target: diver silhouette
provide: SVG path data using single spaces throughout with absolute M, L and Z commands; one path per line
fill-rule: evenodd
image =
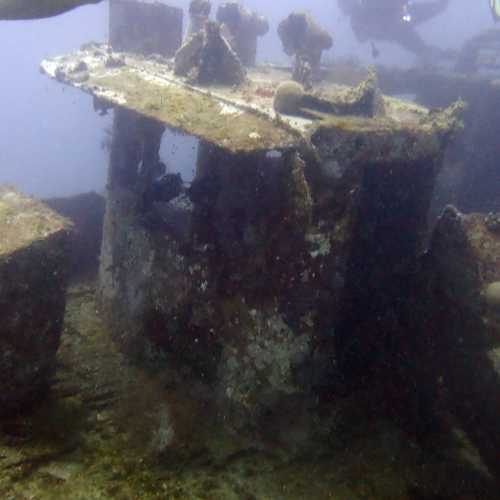
M 351 25 L 354 33 L 359 41 L 386 41 L 396 43 L 407 50 L 422 58 L 427 58 L 438 53 L 439 49 L 426 43 L 415 29 L 419 25 L 424 23 L 445 11 L 451 0 L 439 0 L 419 2 L 404 0 L 338 0 L 338 4 L 342 11 L 350 17 Z

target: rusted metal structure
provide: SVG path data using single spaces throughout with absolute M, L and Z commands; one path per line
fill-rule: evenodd
M 70 258 L 71 224 L 41 203 L 20 193 L 8 186 L 0 186 L 0 311 L 2 318 L 0 329 L 0 416 L 24 410 L 45 397 L 56 368 L 56 353 L 59 346 L 65 306 L 65 296 Z
M 267 66 L 248 69 L 245 81 L 237 86 L 214 84 L 206 87 L 174 74 L 174 63 L 158 56 L 113 51 L 107 46 L 90 45 L 75 53 L 42 62 L 42 69 L 50 76 L 92 95 L 101 108 L 114 107 L 114 120 L 100 276 L 100 300 L 117 342 L 127 351 L 150 362 L 180 367 L 196 379 L 210 382 L 230 426 L 257 425 L 265 411 L 289 397 L 304 396 L 329 383 L 328 378 L 336 365 L 362 367 L 365 374 L 379 374 L 379 359 L 387 353 L 370 328 L 402 268 L 417 259 L 426 231 L 426 220 L 434 183 L 450 133 L 456 128 L 460 105 L 438 113 L 373 92 L 367 94 L 345 87 L 322 82 L 312 92 L 317 100 L 335 102 L 342 115 L 315 108 L 305 115 L 281 115 L 274 110 L 273 99 L 279 85 L 290 79 L 291 72 Z M 157 192 L 157 182 L 163 179 L 159 150 L 162 134 L 166 128 L 200 139 L 196 176 L 190 185 Z M 399 361 L 388 355 L 388 363 L 393 366 Z M 357 94 L 370 99 L 352 100 Z

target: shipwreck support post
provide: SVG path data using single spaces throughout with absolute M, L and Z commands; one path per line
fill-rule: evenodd
M 286 400 L 295 398 L 306 391 L 304 371 L 311 361 L 315 347 L 314 325 L 317 318 L 312 301 L 316 281 L 312 278 L 308 285 L 301 283 L 301 276 L 310 271 L 311 257 L 307 237 L 312 220 L 312 201 L 304 172 L 305 165 L 297 151 L 259 151 L 243 154 L 232 154 L 219 147 L 201 143 L 197 175 L 189 193 L 194 204 L 193 240 L 207 248 L 209 283 L 213 290 L 212 306 L 216 312 L 214 325 L 207 325 L 209 330 L 215 328 L 220 349 L 215 388 L 222 409 L 230 415 L 230 425 L 237 428 L 246 425 L 261 426 L 264 415 Z
M 344 285 L 340 294 L 340 305 L 335 331 L 336 356 L 346 387 L 353 389 L 381 384 L 386 387 L 385 395 L 388 412 L 410 426 L 418 427 L 426 415 L 427 408 L 420 402 L 426 390 L 417 390 L 420 374 L 416 368 L 424 355 L 412 330 L 402 319 L 402 306 L 409 295 L 407 283 L 425 241 L 427 217 L 435 180 L 441 166 L 445 147 L 449 140 L 450 132 L 456 124 L 451 107 L 447 119 L 442 122 L 443 128 L 423 125 L 419 128 L 392 126 L 386 128 L 383 121 L 373 122 L 356 119 L 338 120 L 319 128 L 311 138 L 321 158 L 322 171 L 319 180 L 313 181 L 313 193 L 336 222 L 336 228 L 344 227 L 343 244 L 348 248 L 344 253 Z
M 164 126 L 150 119 L 143 117 L 132 111 L 116 108 L 114 112 L 113 135 L 111 148 L 106 201 L 106 211 L 104 221 L 99 275 L 101 303 L 108 310 L 110 316 L 119 326 L 126 317 L 133 324 L 135 311 L 145 299 L 141 291 L 141 281 L 137 282 L 122 275 L 126 267 L 126 263 L 134 257 L 127 251 L 134 243 L 134 236 L 143 238 L 144 247 L 143 252 L 147 252 L 147 237 L 139 225 L 136 232 L 131 226 L 146 215 L 148 189 L 152 182 L 152 176 L 159 163 L 159 150 Z M 144 262 L 133 262 L 137 264 L 137 278 L 141 276 L 140 267 Z M 127 300 L 119 294 L 126 294 L 135 300 Z M 123 311 L 120 305 L 129 307 L 129 311 Z M 124 330 L 120 326 L 112 330 L 119 332 Z M 124 340 L 124 347 L 128 346 L 128 340 Z M 127 287 L 123 288 L 119 286 L 126 283 Z
M 312 227 L 312 201 L 305 175 L 305 164 L 297 150 L 286 151 L 235 153 L 205 142 L 201 143 L 197 174 L 189 190 L 166 203 L 155 203 L 141 211 L 141 191 L 134 190 L 133 176 L 125 175 L 127 186 L 117 185 L 116 174 L 134 173 L 143 141 L 134 139 L 141 119 L 118 109 L 117 122 L 128 126 L 116 126 L 110 174 L 110 183 L 101 266 L 101 295 L 114 336 L 120 345 L 150 366 L 159 360 L 205 383 L 218 402 L 219 410 L 229 417 L 227 424 L 235 428 L 260 426 L 269 409 L 288 404 L 307 392 L 318 380 L 313 360 L 320 343 L 316 330 L 326 322 L 315 299 L 321 302 L 324 311 L 331 309 L 329 283 L 321 269 L 330 256 L 318 248 L 323 241 L 317 229 Z M 114 155 L 128 144 L 127 159 Z
M 41 203 L 29 198 L 6 186 L 0 186 L 0 410 L 0 414 L 9 414 L 28 408 L 46 395 L 56 366 L 56 353 L 59 346 L 65 306 L 65 295 L 69 268 L 71 224 Z
M 139 218 L 144 222 L 151 204 L 151 192 L 154 181 L 162 174 L 159 151 L 165 126 L 156 120 L 148 118 L 128 109 L 119 106 L 114 109 L 112 142 L 110 154 L 105 215 L 104 219 L 99 278 L 99 291 L 102 306 L 119 326 L 113 329 L 116 335 L 122 339 L 123 347 L 129 351 L 133 351 L 134 335 L 123 333 L 134 331 L 134 321 L 139 321 L 135 314 L 146 299 L 141 286 L 141 263 L 134 261 L 137 266 L 134 275 L 139 281 L 124 275 L 130 256 L 127 250 L 139 239 L 143 245 L 143 258 L 147 255 L 149 248 L 145 229 L 140 224 L 136 233 L 132 228 Z M 182 42 L 183 9 L 161 4 L 152 4 L 134 0 L 112 1 L 110 5 L 110 44 L 114 50 L 123 51 L 150 56 L 156 54 L 165 57 L 172 57 Z M 120 295 L 124 293 L 135 299 L 131 302 Z M 162 103 L 159 96 L 154 104 L 157 108 Z M 132 321 L 129 326 L 125 321 Z M 124 290 L 123 283 L 128 285 Z M 130 310 L 122 309 L 130 306 Z

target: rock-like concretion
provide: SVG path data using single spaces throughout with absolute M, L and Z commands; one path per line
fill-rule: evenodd
M 422 285 L 416 288 L 416 297 L 412 309 L 414 318 L 419 318 L 420 327 L 417 333 L 425 359 L 421 358 L 419 364 L 421 372 L 426 372 L 440 388 L 436 389 L 436 399 L 441 400 L 445 392 L 448 407 L 455 415 L 472 441 L 477 447 L 485 463 L 496 477 L 500 477 L 500 464 L 498 452 L 500 445 L 498 426 L 500 419 L 500 314 L 495 305 L 495 290 L 500 277 L 500 236 L 488 230 L 485 214 L 462 214 L 452 207 L 447 207 L 438 222 L 432 237 L 428 254 L 422 258 L 425 263 L 419 275 Z
M 293 68 L 293 79 L 304 85 L 307 89 L 312 86 L 312 81 L 318 79 L 320 71 L 320 64 L 323 51 L 330 49 L 333 44 L 333 40 L 330 34 L 326 30 L 319 26 L 316 22 L 310 15 L 300 12 L 293 12 L 279 24 L 277 31 L 282 43 L 283 49 L 287 55 L 295 57 Z
M 24 408 L 43 396 L 47 389 L 55 366 L 55 357 L 59 344 L 65 304 L 65 292 L 69 259 L 70 223 L 40 203 L 19 193 L 11 187 L 0 187 L 0 400 L 0 413 L 10 413 Z
M 185 42 L 175 55 L 175 75 L 187 77 L 190 82 L 202 85 L 220 84 L 225 85 L 239 85 L 244 82 L 246 75 L 244 67 L 228 41 L 221 33 L 220 25 L 215 22 L 207 22 L 204 30 L 194 34 Z
M 216 16 L 218 22 L 222 23 L 222 29 L 232 48 L 237 54 L 243 65 L 248 66 L 255 66 L 257 54 L 257 42 L 258 38 L 263 36 L 269 32 L 269 23 L 265 17 L 253 12 L 236 2 L 232 1 L 219 5 Z

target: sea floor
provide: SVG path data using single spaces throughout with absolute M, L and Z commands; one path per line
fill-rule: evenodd
M 459 430 L 428 444 L 424 449 L 391 422 L 370 413 L 367 394 L 358 394 L 329 403 L 326 407 L 305 413 L 300 409 L 272 422 L 268 433 L 261 435 L 229 432 L 212 409 L 210 390 L 178 374 L 149 374 L 129 362 L 116 348 L 99 318 L 94 298 L 94 283 L 72 285 L 69 291 L 64 329 L 55 383 L 49 397 L 29 415 L 19 416 L 0 423 L 0 500 L 184 499 L 223 500 L 342 500 L 499 499 L 500 495 L 490 481 L 476 453 Z

